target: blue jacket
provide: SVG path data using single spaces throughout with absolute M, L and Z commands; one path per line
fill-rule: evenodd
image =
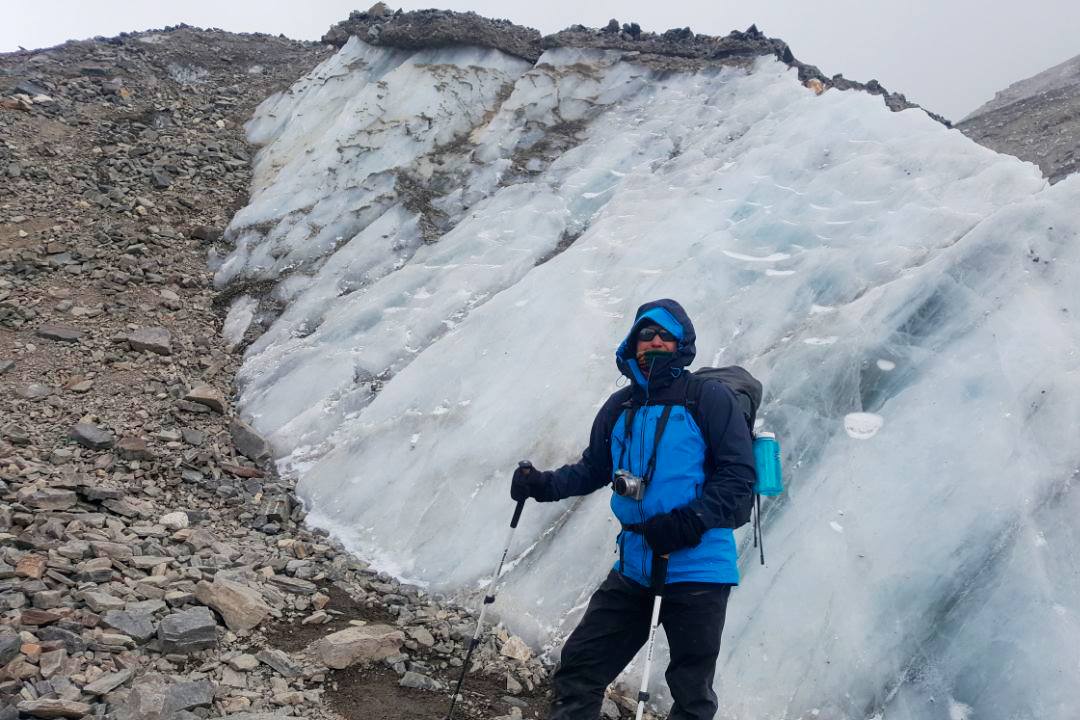
M 667 582 L 738 583 L 737 554 L 732 530 L 749 520 L 755 476 L 751 433 L 731 391 L 719 382 L 703 382 L 692 400 L 690 372 L 686 369 L 696 355 L 694 327 L 680 304 L 665 298 L 640 307 L 631 330 L 616 352 L 616 366 L 632 383 L 613 394 L 601 408 L 593 424 L 589 444 L 580 461 L 545 473 L 544 502 L 590 493 L 612 482 L 614 471 L 621 468 L 643 478 L 655 451 L 655 470 L 641 502 L 612 493 L 611 509 L 624 527 L 617 539 L 619 555 L 614 567 L 634 582 L 648 586 L 653 553 L 640 532 L 625 528 L 666 513 L 683 546 L 670 554 Z M 655 365 L 646 379 L 636 364 L 634 341 L 639 326 L 651 322 L 661 325 L 678 339 L 675 356 Z M 657 422 L 668 404 L 673 407 L 658 446 L 655 442 Z M 633 419 L 627 434 L 627 419 Z

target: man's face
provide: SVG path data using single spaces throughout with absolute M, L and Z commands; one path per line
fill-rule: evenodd
M 666 330 L 656 324 L 649 324 L 640 329 L 637 336 L 636 349 L 635 354 L 640 364 L 646 352 L 655 351 L 674 353 L 677 348 L 677 339 Z

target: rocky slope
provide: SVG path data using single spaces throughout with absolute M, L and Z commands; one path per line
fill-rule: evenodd
M 1080 169 L 1080 55 L 1032 77 L 1013 84 L 996 94 L 994 99 L 977 109 L 957 125 L 962 132 L 983 145 L 1037 164 L 1053 183 Z
M 180 27 L 0 56 L 0 454 L 0 717 L 239 718 L 440 717 L 473 620 L 468 613 L 367 569 L 322 534 L 307 531 L 289 485 L 276 476 L 265 442 L 235 416 L 230 401 L 232 377 L 240 358 L 221 341 L 221 319 L 206 264 L 207 250 L 247 193 L 251 152 L 241 127 L 259 101 L 304 73 L 333 50 L 325 45 Z M 484 718 L 536 710 L 545 672 L 520 641 L 503 633 L 484 637 L 461 717 Z

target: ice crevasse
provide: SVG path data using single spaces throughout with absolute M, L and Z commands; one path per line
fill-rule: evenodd
M 1080 704 L 1080 494 L 1077 490 L 1080 412 L 1080 178 L 1049 185 L 1034 166 L 983 148 L 914 109 L 894 113 L 866 92 L 808 91 L 789 67 L 769 57 L 671 72 L 629 52 L 562 48 L 548 51 L 534 64 L 488 49 L 462 47 L 416 50 L 371 47 L 354 38 L 309 75 L 263 103 L 247 127 L 259 150 L 251 199 L 229 225 L 236 249 L 218 261 L 217 282 L 238 289 L 226 326 L 233 342 L 249 342 L 239 377 L 241 411 L 273 442 L 282 471 L 294 474 L 311 518 L 379 567 L 469 600 L 490 571 L 510 512 L 508 474 L 521 457 L 550 468 L 578 457 L 598 406 L 618 385 L 613 353 L 639 302 L 662 296 L 679 299 L 698 326 L 698 365 L 744 364 L 765 382 L 764 423 L 782 439 L 788 492 L 765 508 L 766 567 L 744 546 L 741 586 L 732 594 L 717 680 L 723 718 L 1072 718 Z M 505 622 L 532 642 L 556 648 L 614 559 L 616 527 L 604 490 L 580 500 L 527 506 L 495 608 Z

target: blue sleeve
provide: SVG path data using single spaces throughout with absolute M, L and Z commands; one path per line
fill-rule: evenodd
M 629 389 L 624 389 L 613 394 L 605 403 L 598 413 L 592 425 L 589 444 L 578 463 L 568 464 L 556 470 L 544 472 L 547 488 L 545 497 L 536 499 L 543 501 L 554 501 L 573 496 L 586 495 L 610 483 L 612 475 L 611 442 L 612 431 L 622 411 L 624 402 L 629 398 Z
M 731 390 L 719 382 L 705 382 L 698 404 L 698 417 L 708 448 L 705 466 L 706 475 L 701 496 L 686 507 L 700 520 L 705 530 L 716 528 L 736 528 L 750 521 L 756 475 L 752 439 L 748 426 Z

